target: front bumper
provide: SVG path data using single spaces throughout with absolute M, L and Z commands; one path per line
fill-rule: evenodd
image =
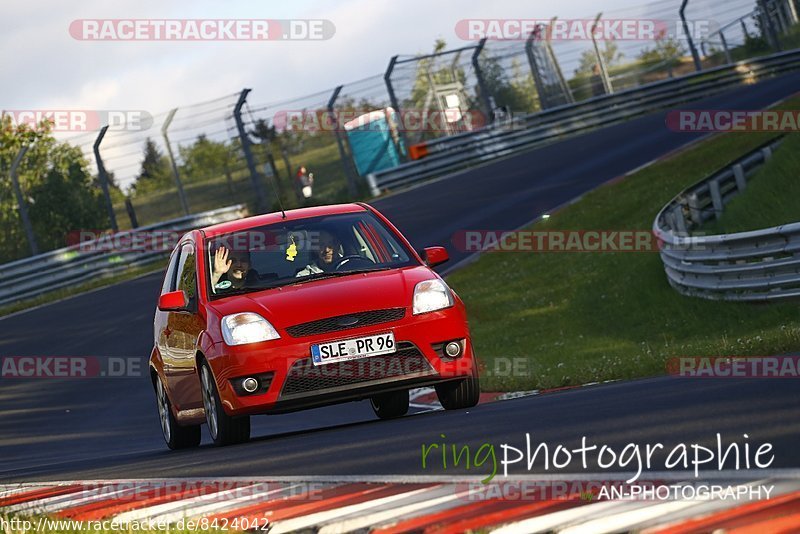
M 458 305 L 444 310 L 413 317 L 409 308 L 402 319 L 386 323 L 303 337 L 292 337 L 282 330 L 280 339 L 246 346 L 230 347 L 223 344 L 214 345 L 221 350 L 217 356 L 209 359 L 226 413 L 233 416 L 285 412 L 367 398 L 377 393 L 423 386 L 476 374 L 474 357 L 465 315 Z M 390 331 L 394 333 L 398 350 L 391 354 L 316 366 L 311 363 L 310 348 L 313 344 L 371 335 Z M 233 387 L 239 378 L 256 375 L 271 375 L 269 387 L 250 396 Z M 464 339 L 464 352 L 457 358 L 448 358 L 441 353 L 442 342 Z

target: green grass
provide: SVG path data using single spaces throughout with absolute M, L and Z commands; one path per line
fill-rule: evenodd
M 792 133 L 786 137 L 771 159 L 751 177 L 744 193 L 734 198 L 725 208 L 720 219 L 703 225 L 701 231 L 708 234 L 730 233 L 767 228 L 787 223 L 800 221 L 800 181 L 798 177 L 800 170 L 800 133 Z
M 614 379 L 625 379 L 664 374 L 666 361 L 671 357 L 690 356 L 778 354 L 800 349 L 800 310 L 796 303 L 752 304 L 718 302 L 681 296 L 669 286 L 657 252 L 589 253 L 494 252 L 482 255 L 475 263 L 451 275 L 447 280 L 466 302 L 476 351 L 483 364 L 482 388 L 489 391 L 554 387 Z M 624 180 L 600 188 L 533 227 L 537 230 L 650 230 L 656 213 L 678 192 L 766 141 L 773 134 L 753 133 L 718 135 L 670 158 L 639 171 Z M 502 373 L 515 358 L 525 360 L 518 373 Z M 797 97 L 780 107 L 794 109 L 800 101 Z

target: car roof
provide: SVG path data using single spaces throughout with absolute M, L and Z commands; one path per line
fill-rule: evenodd
M 206 238 L 212 238 L 217 236 L 261 226 L 282 222 L 321 216 L 368 211 L 363 205 L 352 203 L 346 204 L 328 205 L 286 210 L 284 219 L 282 212 L 277 212 L 249 217 L 217 224 L 200 229 Z

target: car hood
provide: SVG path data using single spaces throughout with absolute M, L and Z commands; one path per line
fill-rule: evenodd
M 411 306 L 414 287 L 418 282 L 435 278 L 436 274 L 427 267 L 418 266 L 318 280 L 241 295 L 215 301 L 213 305 L 221 315 L 242 312 L 254 312 L 266 317 L 277 329 L 329 317 L 371 310 L 391 308 L 407 308 Z

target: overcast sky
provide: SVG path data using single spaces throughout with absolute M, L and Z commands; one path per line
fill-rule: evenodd
M 156 113 L 181 104 L 207 100 L 252 86 L 254 99 L 260 102 L 288 98 L 383 72 L 391 55 L 428 52 L 437 37 L 455 45 L 461 44 L 455 34 L 455 22 L 467 18 L 548 18 L 555 15 L 565 18 L 591 17 L 599 9 L 597 0 L 572 0 L 561 2 L 529 0 L 402 0 L 293 0 L 289 3 L 269 0 L 188 1 L 140 0 L 3 0 L 0 6 L 0 62 L 4 83 L 0 84 L 0 109 L 143 109 Z M 251 42 L 115 42 L 80 41 L 70 37 L 69 25 L 72 20 L 101 18 L 150 19 L 206 18 L 330 19 L 336 27 L 335 37 L 327 41 Z M 648 0 L 602 0 L 604 11 L 645 4 Z

